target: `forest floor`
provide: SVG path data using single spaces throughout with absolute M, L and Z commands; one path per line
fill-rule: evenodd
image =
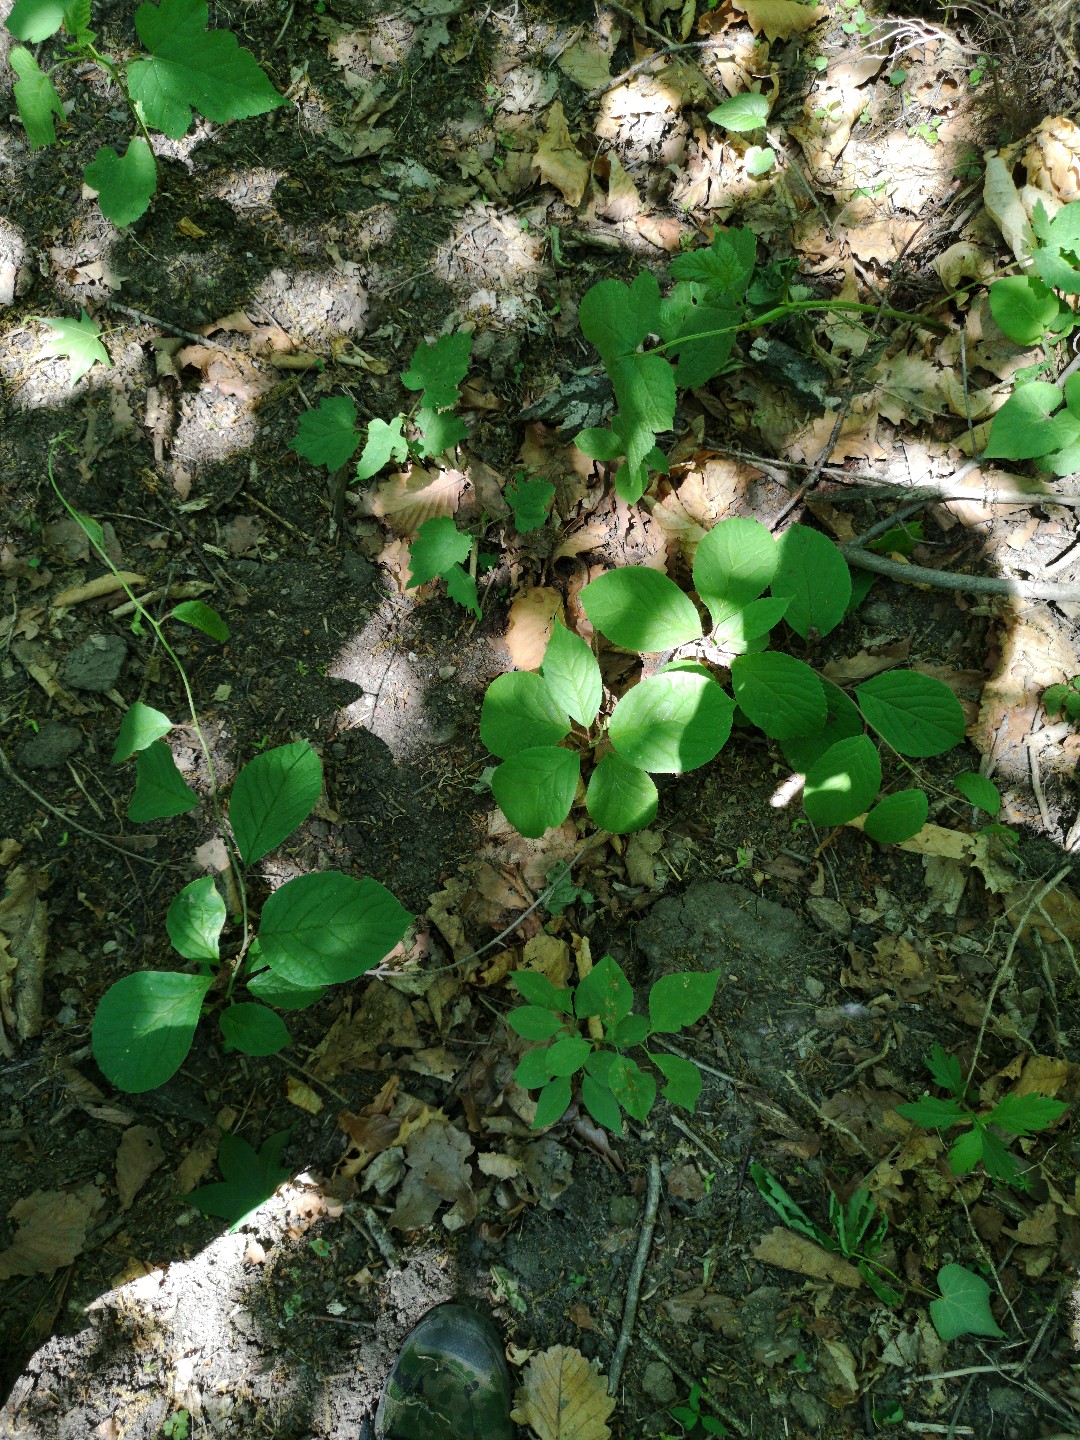
M 984 282 L 1012 261 L 984 195 L 985 152 L 999 151 L 1014 182 L 1062 202 L 1080 198 L 1080 71 L 1069 5 L 886 8 L 788 0 L 495 0 L 332 0 L 226 4 L 210 16 L 251 50 L 290 103 L 268 115 L 162 142 L 160 192 L 146 216 L 118 232 L 82 191 L 81 166 L 126 133 L 116 96 L 83 67 L 64 80 L 77 115 L 62 146 L 31 154 L 15 121 L 0 128 L 0 713 L 2 717 L 0 974 L 0 1436 L 352 1438 L 371 1409 L 403 1335 L 432 1304 L 455 1297 L 496 1315 L 521 1387 L 530 1357 L 562 1345 L 595 1362 L 604 1395 L 638 1237 L 654 1223 L 632 1343 L 609 1416 L 598 1399 L 577 1440 L 675 1435 L 693 1385 L 716 1433 L 787 1439 L 905 1433 L 1026 1439 L 1080 1433 L 1080 1146 L 1069 1120 L 1014 1144 L 1028 1188 L 948 1169 L 949 1136 L 913 1130 L 893 1108 L 926 1092 L 933 1045 L 972 1066 L 982 1107 L 1014 1089 L 1074 1102 L 1080 1089 L 1080 900 L 1067 875 L 1078 838 L 1077 731 L 1041 708 L 1042 690 L 1079 672 L 1076 602 L 972 594 L 972 574 L 1080 585 L 1075 476 L 1052 485 L 967 461 L 1016 372 L 1035 360 L 993 324 Z M 882 578 L 840 627 L 801 651 L 842 687 L 902 664 L 950 684 L 969 719 L 966 750 L 918 764 L 934 823 L 902 847 L 806 824 L 776 748 L 744 732 L 705 770 L 666 782 L 652 827 L 592 844 L 584 810 L 538 840 L 523 840 L 493 806 L 477 717 L 493 676 L 538 665 L 554 611 L 584 632 L 580 587 L 617 564 L 686 573 L 697 537 L 727 515 L 808 524 L 849 543 L 918 493 L 918 564 L 942 573 L 939 588 Z M 221 864 L 209 807 L 140 828 L 125 818 L 133 768 L 110 763 L 120 716 L 134 698 L 181 717 L 177 677 L 114 590 L 80 590 L 107 573 L 48 483 L 52 472 L 69 503 L 102 524 L 111 559 L 162 612 L 178 597 L 201 598 L 227 618 L 230 642 L 173 633 L 223 783 L 264 747 L 307 738 L 325 767 L 324 798 L 296 838 L 259 865 L 260 897 L 290 875 L 332 868 L 377 879 L 420 918 L 383 969 L 288 1017 L 294 1044 L 272 1058 L 227 1054 L 207 1030 L 173 1081 L 140 1095 L 114 1091 L 93 1064 L 89 1028 L 100 997 L 117 978 L 164 963 L 166 909 L 177 888 Z M 721 225 L 751 227 L 762 257 L 818 294 L 920 313 L 926 324 L 832 312 L 740 345 L 744 365 L 681 398 L 668 473 L 629 506 L 571 440 L 605 392 L 576 315 L 592 283 L 665 267 Z M 639 994 L 671 969 L 719 969 L 715 1006 L 680 1044 L 706 1081 L 693 1115 L 663 1104 L 617 1139 L 576 1109 L 541 1134 L 512 1075 L 521 1044 L 504 1023 L 517 964 L 568 980 L 583 950 L 619 959 Z M 474 330 L 457 457 L 343 489 L 291 448 L 300 418 L 326 396 L 350 394 L 363 417 L 392 417 L 411 401 L 397 379 L 418 342 Z M 902 1293 L 886 1306 L 850 1262 L 781 1226 L 749 1175 L 763 1165 L 826 1233 L 831 1202 L 865 1187 L 889 1224 L 879 1256 Z M 178 1198 L 215 1179 L 224 1134 L 281 1152 L 290 1178 L 235 1235 Z M 450 514 L 482 540 L 479 621 L 435 584 L 407 591 L 409 541 L 423 519 Z M 940 1339 L 927 1311 L 948 1262 L 986 1277 L 1000 1337 Z M 74 383 L 36 316 L 94 318 L 111 359 Z M 998 784 L 1016 845 L 991 844 L 950 778 L 980 768 Z M 555 508 L 539 530 L 517 534 L 504 491 L 519 472 L 552 481 Z M 706 119 L 723 97 L 751 89 L 770 97 L 767 136 L 744 137 Z M 119 53 L 135 43 L 128 9 L 108 2 L 93 24 Z M 175 762 L 196 791 L 207 787 L 193 731 L 172 733 Z M 620 691 L 640 672 L 607 651 L 604 683 Z M 657 1212 L 646 1214 L 652 1159 L 663 1177 Z

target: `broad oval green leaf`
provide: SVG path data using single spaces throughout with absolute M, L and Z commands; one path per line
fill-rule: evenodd
M 378 964 L 401 940 L 413 918 L 383 886 L 370 878 L 356 879 L 338 872 L 328 871 L 294 877 L 272 893 L 263 906 L 258 937 L 262 956 L 275 974 L 299 987 L 308 988 L 353 980 Z
M 612 642 L 626 650 L 649 653 L 659 652 L 702 637 L 702 628 L 697 611 L 689 597 L 666 575 L 648 568 L 630 566 L 609 572 L 584 587 L 580 593 L 581 602 L 590 623 Z
M 736 605 L 731 602 L 723 602 L 713 611 L 714 627 L 710 639 L 729 654 L 758 653 L 764 646 L 760 643 L 783 616 L 790 603 L 790 596 L 770 596 Z
M 602 677 L 596 658 L 586 642 L 568 629 L 556 618 L 539 672 L 558 706 L 580 724 L 587 727 L 595 720 L 603 695 Z
M 913 837 L 923 828 L 928 815 L 928 801 L 924 792 L 916 788 L 911 788 L 888 795 L 870 810 L 866 817 L 863 827 L 865 833 L 877 842 L 884 844 L 899 844 Z
M 732 684 L 736 701 L 748 719 L 770 737 L 782 741 L 808 736 L 822 729 L 828 717 L 823 683 L 810 666 L 794 657 L 776 651 L 735 657 L 731 666 Z
M 1033 381 L 1016 388 L 993 418 L 985 450 L 986 457 L 1013 459 L 1037 458 L 1061 449 L 1075 438 L 1076 418 L 1069 412 L 1054 416 L 1063 401 L 1063 392 L 1058 386 L 1042 381 Z
M 576 793 L 580 769 L 579 754 L 554 746 L 540 746 L 523 750 L 504 761 L 494 770 L 491 780 L 492 793 L 506 817 L 520 833 L 528 838 L 539 838 L 551 827 L 560 825 L 570 812 Z
M 5 23 L 5 28 L 17 38 L 32 44 L 38 44 L 55 34 L 64 23 L 65 11 L 64 0 L 16 0 Z
M 856 687 L 857 700 L 865 720 L 891 747 L 904 756 L 923 758 L 943 753 L 963 741 L 966 725 L 963 708 L 951 689 L 942 681 L 910 671 L 893 671 L 878 675 Z
M 613 1062 L 609 1074 L 611 1089 L 617 1100 L 632 1117 L 642 1123 L 646 1121 L 656 1099 L 656 1083 L 653 1076 L 639 1067 L 634 1061 L 620 1054 Z
M 205 876 L 186 885 L 171 902 L 166 918 L 166 929 L 172 944 L 179 954 L 190 960 L 216 962 L 220 959 L 219 938 L 227 916 L 225 904 L 210 876 Z
M 769 101 L 765 95 L 752 92 L 746 92 L 727 99 L 709 113 L 708 118 L 728 130 L 737 133 L 745 133 L 764 127 L 767 123 L 769 112 Z
M 566 987 L 555 987 L 547 977 L 530 970 L 512 971 L 510 977 L 519 992 L 530 1005 L 544 1007 L 566 1014 L 572 1013 L 572 991 Z
M 881 786 L 881 764 L 877 748 L 868 736 L 860 735 L 839 741 L 828 749 L 807 772 L 803 798 L 805 810 L 810 819 L 818 824 L 834 826 L 843 824 L 866 811 L 872 803 Z
M 844 618 L 851 595 L 851 578 L 848 564 L 834 543 L 810 527 L 794 524 L 779 538 L 777 569 L 771 584 L 773 594 L 792 596 L 784 618 L 794 631 L 805 640 L 813 629 L 821 637 L 833 630 Z
M 606 955 L 587 973 L 578 986 L 575 993 L 575 1014 L 580 1018 L 598 1016 L 606 1028 L 612 1026 L 631 1012 L 634 1000 L 633 991 L 622 969 L 612 957 Z
M 954 785 L 970 803 L 992 816 L 996 816 L 999 812 L 1002 801 L 1001 793 L 993 782 L 977 772 L 964 772 L 954 777 Z
M 592 1051 L 592 1046 L 589 1041 L 579 1036 L 568 1036 L 553 1043 L 547 1051 L 549 1071 L 552 1076 L 571 1076 L 582 1067 Z
M 171 730 L 173 723 L 165 714 L 136 700 L 124 714 L 116 739 L 112 763 L 118 764 L 162 738 Z
M 188 786 L 177 768 L 170 747 L 162 740 L 156 740 L 136 754 L 136 787 L 128 807 L 128 818 L 136 823 L 183 814 L 199 805 L 199 797 Z
M 735 704 L 715 681 L 695 672 L 676 671 L 657 674 L 633 687 L 618 703 L 609 723 L 608 737 L 613 748 L 626 761 L 641 770 L 659 773 L 683 773 L 706 764 L 717 755 L 730 735 Z
M 670 1054 L 655 1053 L 650 1058 L 664 1076 L 667 1082 L 663 1089 L 663 1096 L 669 1103 L 677 1105 L 693 1113 L 702 1088 L 703 1078 L 699 1069 L 692 1062 Z
M 142 1093 L 165 1083 L 179 1068 L 190 1049 L 211 978 L 174 972 L 147 971 L 129 975 L 112 985 L 99 1002 L 92 1025 L 92 1047 L 95 1061 L 109 1082 L 128 1093 Z
M 290 1043 L 291 1037 L 282 1019 L 265 1005 L 248 1002 L 241 1002 L 229 1006 L 219 1014 L 219 1023 L 224 1040 L 235 1049 L 252 1056 L 269 1056 L 277 1053 Z
M 591 817 L 599 828 L 613 834 L 628 834 L 647 827 L 655 817 L 658 807 L 658 792 L 655 784 L 646 772 L 625 760 L 618 753 L 612 752 L 601 758 L 593 772 L 586 793 L 586 806 Z
M 988 295 L 991 312 L 995 321 L 1004 334 L 1015 343 L 1026 347 L 1040 343 L 1051 327 L 1058 314 L 1060 303 L 1057 296 L 1033 275 L 1004 277 L 990 285 Z
M 824 728 L 806 735 L 793 737 L 782 742 L 781 748 L 787 761 L 796 772 L 805 774 L 827 749 L 840 740 L 863 733 L 864 725 L 859 709 L 847 694 L 829 680 L 819 677 L 824 691 L 827 717 Z
M 693 564 L 693 580 L 698 593 L 716 623 L 719 610 L 727 603 L 742 605 L 756 599 L 773 581 L 779 558 L 777 544 L 767 527 L 752 518 L 737 517 L 719 522 L 699 541 Z
M 290 983 L 267 968 L 246 980 L 247 990 L 260 1001 L 277 1009 L 287 1011 L 305 1009 L 321 1000 L 325 992 L 325 986 L 301 986 Z
M 182 602 L 174 607 L 168 618 L 176 619 L 200 631 L 220 643 L 226 643 L 230 637 L 228 626 L 216 610 L 199 600 Z
M 516 671 L 497 676 L 488 687 L 483 702 L 480 721 L 480 738 L 491 753 L 505 760 L 527 749 L 554 746 L 568 735 L 571 727 L 566 710 L 557 702 L 552 689 L 541 675 L 532 671 Z
M 605 1129 L 618 1136 L 623 1134 L 621 1114 L 619 1106 L 610 1089 L 586 1073 L 582 1078 L 581 1091 L 582 1102 L 590 1116 Z
M 541 1040 L 548 1039 L 560 1032 L 565 1022 L 553 1011 L 545 1007 L 525 1005 L 513 1009 L 507 1017 L 507 1022 L 512 1030 L 523 1038 L 531 1040 Z
M 535 1130 L 545 1128 L 557 1122 L 563 1116 L 570 1104 L 572 1092 L 571 1081 L 565 1077 L 555 1077 L 543 1087 L 537 1099 L 535 1114 L 531 1126 Z
M 319 757 L 307 741 L 299 741 L 263 752 L 245 765 L 236 778 L 230 799 L 229 818 L 241 857 L 246 864 L 253 864 L 285 840 L 307 817 L 316 804 L 322 791 L 323 775 Z
M 157 186 L 156 160 L 144 137 L 138 135 L 131 138 L 124 156 L 109 146 L 99 148 L 92 162 L 84 167 L 83 174 L 87 186 L 98 192 L 98 201 L 102 214 L 117 227 L 124 228 L 142 216 L 148 208 Z
M 701 1020 L 712 1005 L 720 971 L 682 972 L 662 976 L 651 988 L 649 998 L 649 1014 L 652 1031 L 663 1033 L 674 1033 Z
M 580 432 L 575 438 L 574 442 L 578 449 L 587 457 L 602 463 L 609 463 L 625 455 L 625 441 L 610 429 L 591 427 Z

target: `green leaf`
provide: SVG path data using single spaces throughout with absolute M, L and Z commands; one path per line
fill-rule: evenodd
M 615 1054 L 612 1050 L 604 1049 L 593 1051 L 587 1058 L 585 1064 L 585 1072 L 601 1085 L 610 1090 L 610 1080 L 611 1068 L 616 1058 Z M 620 1028 L 635 1020 L 641 1020 L 645 1018 L 631 1016 L 625 1018 L 621 1023 Z
M 971 1173 L 984 1158 L 984 1142 L 990 1138 L 983 1125 L 976 1121 L 972 1129 L 960 1135 L 950 1148 L 948 1154 L 950 1170 L 954 1175 L 959 1176 Z M 1015 1165 L 1006 1165 L 1013 1172 L 1007 1178 L 1011 1179 L 1015 1173 Z
M 647 827 L 655 817 L 658 807 L 658 792 L 655 784 L 646 772 L 625 760 L 617 753 L 611 752 L 600 759 L 590 778 L 586 794 L 586 807 L 597 827 L 612 834 L 628 834 Z
M 739 604 L 727 602 L 717 606 L 713 613 L 714 627 L 711 638 L 713 642 L 733 654 L 756 653 L 761 647 L 755 643 L 767 635 L 783 616 L 790 603 L 790 596 L 768 597 Z
M 523 1088 L 531 1089 L 543 1086 L 552 1078 L 554 1073 L 550 1064 L 550 1047 L 542 1047 L 529 1051 L 522 1057 L 514 1071 L 514 1081 Z
M 679 280 L 698 281 L 706 284 L 715 295 L 744 296 L 755 268 L 757 240 L 755 234 L 749 228 L 733 228 L 725 231 L 715 227 L 711 246 L 707 249 L 697 249 L 680 254 L 672 260 L 670 268 L 672 276 Z
M 560 825 L 566 818 L 573 804 L 579 778 L 580 758 L 576 753 L 553 746 L 541 746 L 526 749 L 503 761 L 494 771 L 491 778 L 492 794 L 506 817 L 520 833 L 528 838 L 540 838 L 549 828 Z
M 247 763 L 236 777 L 229 804 L 229 818 L 240 854 L 245 864 L 253 864 L 283 842 L 307 817 L 316 804 L 322 791 L 323 776 L 320 759 L 306 740 L 266 750 Z
M 551 1038 L 562 1030 L 565 1022 L 549 1009 L 545 1007 L 525 1005 L 512 1010 L 507 1017 L 507 1022 L 512 1030 L 523 1038 L 537 1041 Z
M 263 906 L 259 930 L 260 951 L 275 975 L 303 988 L 346 982 L 373 968 L 400 942 L 413 918 L 381 884 L 369 878 L 356 879 L 333 870 L 293 877 L 272 893 Z
M 212 983 L 212 978 L 173 972 L 146 971 L 126 976 L 108 989 L 97 1006 L 92 1027 L 92 1047 L 95 1061 L 109 1082 L 128 1093 L 141 1093 L 165 1083 L 179 1069 L 191 1046 L 205 994 Z
M 682 972 L 663 976 L 652 985 L 649 997 L 649 1013 L 653 1032 L 674 1033 L 695 1023 L 706 1015 L 713 1002 L 720 971 Z
M 651 1074 L 642 1070 L 634 1061 L 620 1054 L 612 1063 L 609 1076 L 611 1089 L 614 1096 L 631 1117 L 644 1124 L 656 1099 L 656 1082 Z
M 645 1016 L 630 1014 L 622 1018 L 612 1029 L 607 1038 L 611 1044 L 622 1050 L 643 1044 L 648 1039 L 650 1032 L 649 1022 Z
M 463 419 L 449 411 L 439 411 L 425 407 L 416 414 L 415 421 L 419 432 L 418 453 L 421 458 L 435 458 L 460 444 L 467 438 L 468 431 Z
M 408 442 L 403 433 L 404 415 L 397 415 L 389 423 L 375 417 L 368 423 L 364 448 L 357 463 L 355 477 L 357 481 L 363 481 L 374 476 L 392 461 L 402 464 L 408 457 Z M 354 452 L 355 444 L 339 463 L 344 464 Z M 355 420 L 355 408 L 353 408 L 353 417 L 349 424 L 353 424 Z M 332 469 L 337 468 L 334 464 L 328 466 Z M 350 406 L 353 402 L 344 402 Z
M 100 340 L 100 330 L 83 309 L 79 320 L 40 317 L 55 333 L 46 340 L 46 353 L 66 359 L 70 368 L 70 381 L 74 385 L 90 371 L 96 362 L 111 367 L 109 356 Z
M 663 1096 L 669 1103 L 677 1105 L 693 1113 L 702 1088 L 703 1078 L 697 1066 L 691 1062 L 680 1057 L 666 1054 L 654 1054 L 650 1057 L 667 1081 L 663 1089 Z
M 653 333 L 659 332 L 660 283 L 650 271 L 641 270 L 629 287 L 617 280 L 604 280 L 592 286 L 583 296 L 579 309 L 579 324 L 586 339 L 595 346 L 609 371 L 614 360 L 632 353 Z
M 756 178 L 763 176 L 772 172 L 776 164 L 776 152 L 770 147 L 764 147 L 750 146 L 745 154 L 746 173 L 750 176 Z
M 772 738 L 783 741 L 805 736 L 821 730 L 825 723 L 827 713 L 825 693 L 821 680 L 809 666 L 792 656 L 777 652 L 737 656 L 731 663 L 732 685 L 736 701 L 750 721 Z
M 472 538 L 459 530 L 451 517 L 435 517 L 422 523 L 410 548 L 410 577 L 407 588 L 413 588 L 445 574 L 452 566 L 468 559 L 472 549 Z
M 960 1122 L 968 1114 L 956 1098 L 940 1099 L 926 1095 L 921 1100 L 895 1106 L 896 1113 L 911 1123 L 916 1124 L 925 1129 L 945 1130 Z
M 844 617 L 851 593 L 851 578 L 847 563 L 835 544 L 817 531 L 795 523 L 779 538 L 777 570 L 770 586 L 774 595 L 790 595 L 792 600 L 785 614 L 786 621 L 797 634 L 806 640 L 813 629 L 821 637 L 833 630 Z
M 1040 343 L 1058 314 L 1060 302 L 1050 289 L 1033 276 L 1029 275 L 1008 277 L 994 282 L 989 288 L 988 296 L 991 312 L 995 321 L 1004 334 L 1015 343 L 1027 347 Z
M 291 1037 L 282 1019 L 265 1005 L 247 1002 L 241 1002 L 229 1006 L 219 1013 L 220 1028 L 226 1044 L 243 1053 L 254 1056 L 267 1056 L 276 1054 L 290 1043 Z
M 539 672 L 560 711 L 564 711 L 585 728 L 593 723 L 599 710 L 603 692 L 602 676 L 595 656 L 587 643 L 564 626 L 556 616 Z
M 642 770 L 663 773 L 683 773 L 707 764 L 722 748 L 730 734 L 734 711 L 733 701 L 714 680 L 697 673 L 676 671 L 655 675 L 633 687 L 617 704 L 608 726 L 608 740 L 622 758 Z
M 702 637 L 701 623 L 693 603 L 667 575 L 645 567 L 629 566 L 610 571 L 585 586 L 580 593 L 581 602 L 590 623 L 615 644 L 627 650 L 650 653 L 662 651 Z
M 766 126 L 769 112 L 769 102 L 765 95 L 749 92 L 730 97 L 709 113 L 708 118 L 712 121 L 735 133 L 746 133 Z
M 84 46 L 95 43 L 96 35 L 90 31 L 91 9 L 90 0 L 68 0 L 64 8 L 64 27 L 77 45 Z
M 459 564 L 453 564 L 443 575 L 448 594 L 456 603 L 469 610 L 479 618 L 481 614 L 476 580 Z
M 1018 1094 L 1009 1093 L 1000 1100 L 985 1118 L 986 1122 L 996 1125 L 1015 1136 L 1024 1136 L 1045 1130 L 1059 1119 L 1068 1108 L 1067 1104 L 1037 1093 Z
M 127 66 L 126 84 L 145 124 L 160 130 L 174 140 L 181 138 L 190 127 L 192 106 L 208 119 L 219 123 L 265 113 L 290 102 L 277 92 L 250 52 L 240 47 L 234 35 L 225 29 L 207 32 L 208 6 L 200 0 L 162 0 L 161 6 L 144 2 L 135 13 L 135 30 L 151 58 L 134 60 Z
M 219 940 L 226 917 L 226 907 L 211 877 L 207 876 L 187 884 L 171 902 L 166 919 L 166 929 L 173 946 L 181 956 L 191 960 L 216 962 L 220 959 Z
M 247 979 L 247 990 L 265 1004 L 273 1006 L 277 1009 L 288 1011 L 305 1009 L 318 1002 L 324 996 L 325 988 L 321 986 L 310 987 L 294 985 L 267 969 Z M 249 958 L 258 941 L 256 941 L 249 951 Z
M 63 0 L 16 0 L 5 23 L 9 32 L 17 38 L 32 44 L 37 44 L 49 38 L 59 30 L 64 23 L 65 11 Z
M 182 602 L 175 606 L 167 618 L 175 619 L 187 624 L 221 643 L 226 643 L 230 638 L 230 633 L 227 625 L 217 611 L 202 601 L 196 600 Z
M 618 408 L 613 427 L 624 439 L 627 474 L 624 487 L 639 498 L 647 486 L 647 469 L 656 468 L 653 459 L 657 434 L 673 428 L 676 402 L 675 374 L 670 364 L 662 355 L 635 353 L 614 360 L 607 366 Z
M 42 72 L 31 52 L 22 46 L 12 47 L 9 57 L 10 63 L 18 78 L 14 84 L 13 95 L 31 150 L 37 150 L 54 143 L 56 138 L 54 116 L 62 120 L 66 118 L 62 103 L 50 77 Z
M 199 798 L 187 785 L 176 766 L 171 750 L 163 740 L 157 740 L 138 752 L 136 758 L 136 787 L 128 807 L 128 818 L 136 823 L 183 814 L 199 805 Z
M 570 1104 L 572 1092 L 570 1080 L 564 1077 L 556 1077 L 543 1086 L 537 1099 L 535 1115 L 530 1128 L 535 1130 L 545 1128 L 557 1122 L 564 1115 Z
M 609 429 L 593 427 L 581 431 L 576 437 L 574 442 L 578 449 L 587 457 L 602 463 L 609 463 L 625 454 L 625 443 L 621 436 Z
M 863 733 L 863 720 L 858 708 L 848 695 L 832 682 L 819 676 L 825 697 L 827 718 L 824 728 L 805 735 L 792 737 L 783 741 L 781 747 L 788 762 L 797 773 L 806 774 L 815 762 L 837 741 Z
M 505 760 L 527 749 L 557 745 L 569 733 L 571 726 L 566 712 L 556 700 L 552 689 L 541 675 L 531 671 L 506 673 L 495 678 L 485 692 L 480 721 L 480 738 L 489 751 Z
M 719 522 L 699 541 L 693 564 L 693 580 L 698 593 L 716 622 L 718 612 L 730 604 L 742 605 L 756 599 L 772 582 L 779 559 L 778 546 L 766 526 L 751 518 L 733 518 Z
M 1055 385 L 1041 381 L 1033 381 L 1016 388 L 993 418 L 985 450 L 986 457 L 1013 459 L 1037 458 L 1061 449 L 1075 438 L 1078 422 L 1070 411 L 1054 416 L 1063 399 L 1062 391 Z
M 580 1036 L 570 1036 L 555 1041 L 547 1050 L 549 1072 L 553 1077 L 558 1076 L 570 1077 L 581 1068 L 592 1051 L 592 1044 Z
M 696 282 L 682 281 L 677 284 L 670 296 L 660 303 L 660 334 L 669 352 L 679 355 L 674 377 L 678 388 L 691 389 L 700 387 L 724 370 L 734 347 L 738 325 L 746 316 L 732 304 L 721 306 L 710 302 L 708 286 Z
M 560 988 L 555 986 L 544 976 L 535 971 L 512 971 L 510 977 L 518 991 L 531 1006 L 540 1006 L 569 1015 L 573 1009 L 573 992 L 568 988 Z
M 748 1169 L 763 1199 L 789 1229 L 821 1244 L 828 1244 L 828 1238 L 791 1196 L 776 1178 L 764 1167 L 755 1162 Z
M 334 471 L 346 464 L 355 452 L 361 440 L 356 430 L 357 412 L 354 402 L 346 397 L 335 396 L 322 399 L 317 407 L 304 413 L 299 420 L 296 435 L 290 443 L 290 450 L 317 465 L 324 465 L 329 471 Z
M 411 391 L 422 391 L 421 408 L 441 409 L 453 406 L 458 401 L 458 387 L 467 374 L 473 339 L 472 332 L 459 331 L 441 337 L 433 344 L 420 343 L 415 349 L 410 367 L 401 374 L 402 383 Z
M 937 1276 L 942 1298 L 931 1302 L 929 1306 L 931 1320 L 940 1338 L 946 1343 L 964 1334 L 969 1334 L 993 1337 L 1003 1337 L 1004 1333 L 994 1320 L 990 1307 L 990 1287 L 981 1277 L 957 1264 L 947 1264 L 940 1269 Z
M 623 1132 L 620 1108 L 610 1089 L 586 1073 L 581 1080 L 581 1094 L 582 1102 L 590 1116 L 601 1126 L 617 1136 L 622 1136 Z
M 1002 798 L 1000 792 L 994 783 L 977 772 L 964 772 L 954 777 L 953 783 L 955 787 L 971 804 L 993 816 L 999 814 Z
M 622 969 L 612 957 L 604 956 L 578 985 L 575 995 L 575 1014 L 580 1018 L 598 1015 L 605 1027 L 611 1027 L 632 1011 L 634 998 L 633 991 Z
M 896 792 L 886 797 L 869 812 L 863 826 L 864 832 L 874 840 L 883 844 L 899 844 L 913 837 L 924 827 L 928 814 L 928 801 L 924 792 L 916 787 Z
M 113 764 L 121 763 L 167 734 L 174 724 L 165 714 L 137 700 L 125 712 L 117 736 L 112 760 Z
M 130 138 L 126 153 L 122 156 L 112 147 L 100 147 L 93 161 L 84 167 L 83 174 L 86 185 L 98 192 L 98 201 L 102 214 L 115 225 L 122 228 L 131 224 L 145 213 L 156 190 L 157 174 L 155 158 L 149 146 L 140 135 Z
M 891 747 L 904 756 L 923 758 L 940 754 L 963 741 L 966 725 L 963 708 L 949 687 L 935 678 L 908 671 L 893 671 L 880 674 L 856 687 L 856 695 L 863 718 Z
M 868 736 L 861 735 L 839 741 L 828 749 L 806 775 L 803 799 L 807 816 L 817 824 L 832 826 L 843 824 L 868 810 L 881 786 L 881 764 L 877 748 Z
M 939 1043 L 935 1042 L 925 1062 L 936 1084 L 963 1100 L 967 1089 L 962 1066 L 958 1057 L 945 1051 Z
M 515 528 L 518 534 L 525 534 L 540 528 L 546 523 L 549 510 L 555 495 L 555 487 L 550 482 L 540 479 L 521 478 L 504 489 L 504 496 L 513 511 Z
M 1030 1182 L 1026 1174 L 1020 1174 L 1017 1160 L 1009 1151 L 1005 1142 L 994 1132 L 978 1124 L 977 1129 L 981 1143 L 981 1157 L 984 1168 L 990 1177 L 1023 1190 L 1030 1188 Z
M 257 1153 L 244 1139 L 227 1132 L 221 1138 L 218 1162 L 224 1181 L 204 1186 L 182 1197 L 188 1204 L 204 1213 L 229 1220 L 233 1232 L 254 1214 L 292 1174 L 291 1169 L 282 1166 L 282 1155 L 292 1132 L 292 1127 L 269 1137 Z

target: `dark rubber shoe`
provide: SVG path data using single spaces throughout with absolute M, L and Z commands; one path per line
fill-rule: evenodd
M 500 1337 L 492 1321 L 467 1307 L 446 1303 L 428 1312 L 408 1335 L 383 1391 L 374 1421 L 374 1440 L 512 1440 L 513 1428 L 510 1418 L 510 1377 Z

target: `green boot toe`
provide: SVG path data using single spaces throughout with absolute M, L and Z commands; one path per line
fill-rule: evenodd
M 444 1303 L 426 1314 L 408 1335 L 383 1391 L 374 1421 L 374 1440 L 512 1440 L 513 1429 L 510 1417 L 510 1377 L 500 1337 L 492 1321 L 465 1306 Z

